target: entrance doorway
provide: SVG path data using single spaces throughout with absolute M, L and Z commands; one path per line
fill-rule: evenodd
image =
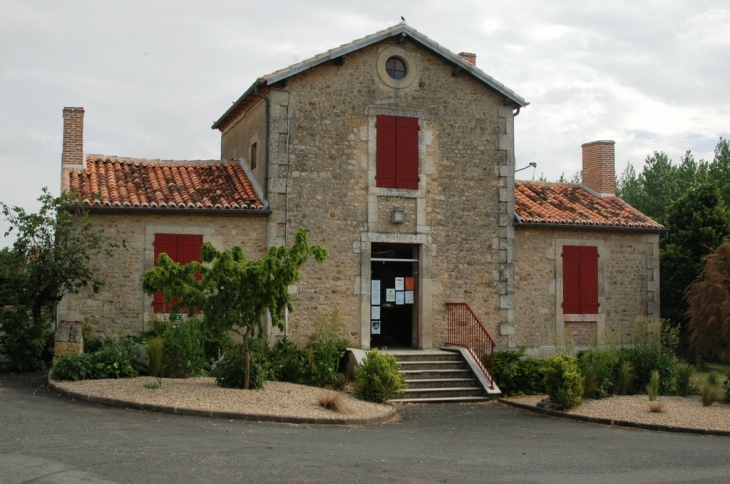
M 370 348 L 418 348 L 418 342 L 418 246 L 399 244 L 373 244 L 371 250 L 371 279 L 372 283 Z

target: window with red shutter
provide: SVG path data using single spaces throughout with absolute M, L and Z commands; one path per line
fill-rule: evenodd
M 377 134 L 376 163 L 376 186 L 386 188 L 418 189 L 418 136 L 419 126 L 417 118 L 386 116 L 377 116 L 376 124 Z
M 201 262 L 201 250 L 203 242 L 203 235 L 157 234 L 155 234 L 154 249 L 155 266 L 158 266 L 158 259 L 160 254 L 165 253 L 174 261 L 183 264 L 194 261 Z M 153 303 L 153 313 L 170 313 L 172 308 L 164 302 L 164 295 L 162 291 L 159 291 L 154 294 Z
M 596 246 L 563 246 L 562 256 L 563 260 L 563 314 L 598 314 L 599 305 L 598 298 L 598 251 Z

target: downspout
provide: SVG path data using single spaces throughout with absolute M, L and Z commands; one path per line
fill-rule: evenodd
M 668 242 L 669 238 L 670 230 L 668 229 L 666 229 L 662 231 L 662 235 L 663 234 L 659 241 L 659 246 L 662 246 Z
M 270 100 L 259 92 L 258 88 L 258 84 L 254 84 L 254 94 L 265 101 L 265 126 L 264 137 L 265 141 L 264 148 L 264 171 L 263 194 L 265 200 L 268 204 L 268 191 L 269 169 L 269 134 L 270 112 Z

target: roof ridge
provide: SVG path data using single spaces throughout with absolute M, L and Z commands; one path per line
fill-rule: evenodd
M 115 162 L 115 161 L 134 164 L 134 163 L 154 165 L 182 165 L 186 164 L 203 165 L 218 165 L 239 164 L 238 160 L 211 159 L 203 160 L 176 160 L 172 159 L 168 160 L 130 157 L 125 157 L 113 155 L 95 154 L 88 154 L 84 157 L 87 160 L 107 162 Z

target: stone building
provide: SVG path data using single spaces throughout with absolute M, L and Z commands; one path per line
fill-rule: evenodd
M 165 308 L 162 304 L 142 295 L 140 277 L 151 266 L 170 235 L 199 236 L 176 241 L 194 245 L 205 239 L 222 248 L 241 243 L 250 256 L 262 255 L 269 245 L 290 244 L 299 226 L 307 229 L 310 242 L 325 245 L 331 254 L 323 266 L 305 265 L 301 282 L 290 290 L 295 300 L 287 331 L 299 339 L 311 334 L 317 320 L 339 310 L 343 334 L 357 347 L 435 348 L 447 341 L 448 302 L 467 302 L 502 348 L 551 345 L 555 334 L 566 335 L 579 344 L 599 342 L 620 323 L 639 317 L 656 317 L 658 304 L 657 249 L 661 227 L 611 195 L 606 153 L 601 152 L 597 183 L 584 168 L 586 186 L 514 182 L 514 118 L 528 102 L 476 67 L 475 54 L 455 54 L 403 23 L 257 79 L 212 127 L 221 131 L 221 160 L 209 162 L 134 160 L 84 154 L 67 125 L 68 149 L 79 148 L 63 162 L 63 188 L 83 194 L 96 226 L 125 244 L 112 265 L 99 266 L 108 282 L 103 294 L 70 296 L 62 302 L 61 319 L 84 321 L 102 333 L 138 332 Z M 560 260 L 565 247 L 593 247 L 599 256 L 595 287 L 597 302 L 588 309 L 563 310 L 563 286 L 566 280 Z M 64 114 L 72 127 L 76 110 Z M 179 257 L 196 257 L 178 246 Z

